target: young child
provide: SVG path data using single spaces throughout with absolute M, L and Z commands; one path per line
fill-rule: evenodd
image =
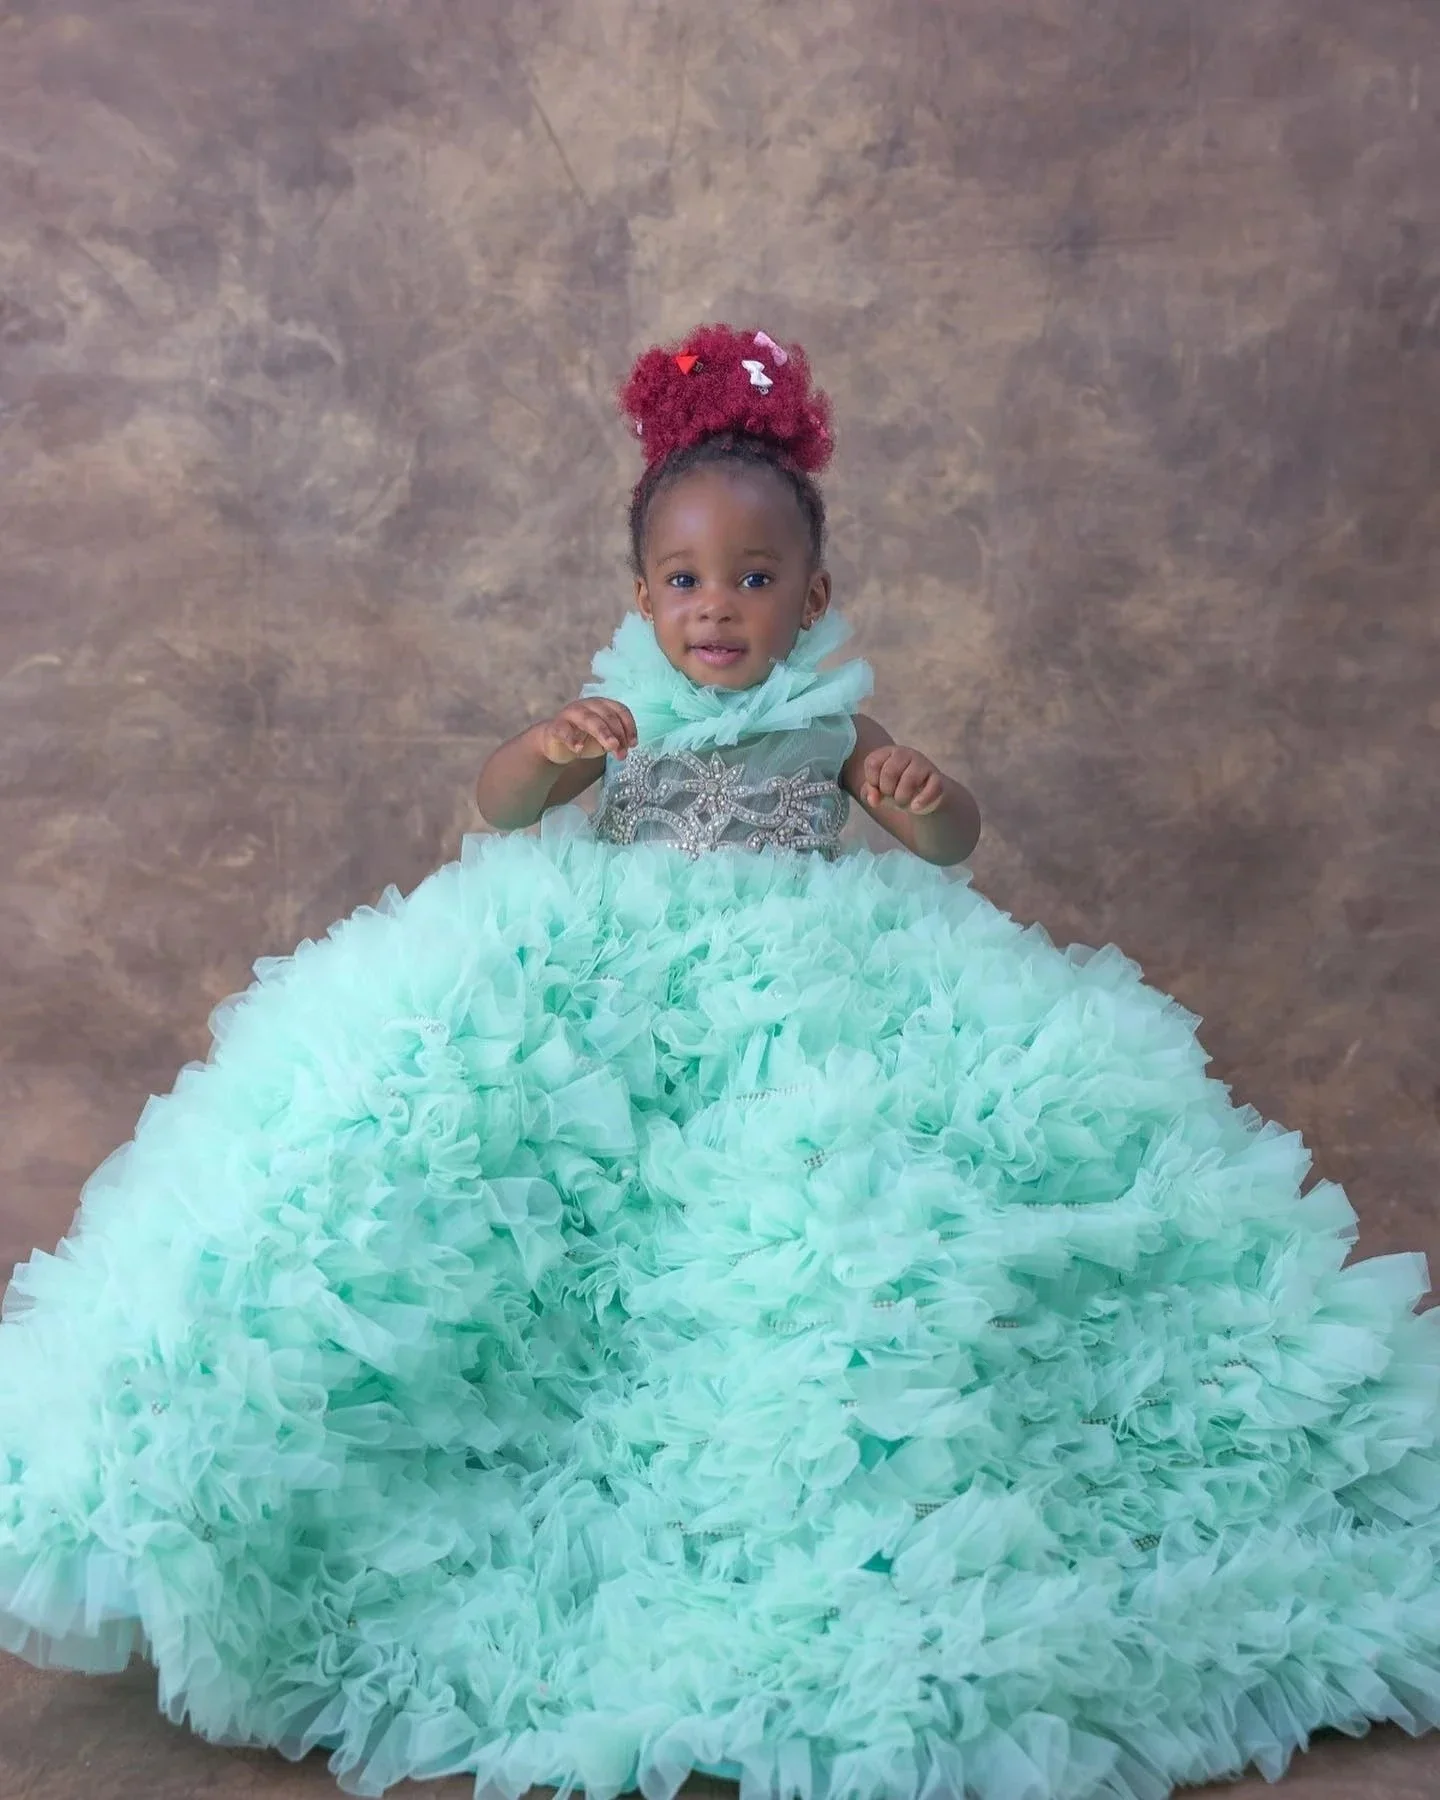
M 1193 1019 L 1115 950 L 1062 952 L 936 867 L 964 861 L 980 829 L 969 792 L 857 710 L 871 686 L 863 663 L 826 663 L 839 644 L 814 476 L 830 455 L 827 410 L 798 347 L 717 325 L 641 358 L 622 397 L 648 462 L 631 510 L 637 601 L 577 702 L 498 749 L 479 776 L 478 803 L 493 825 L 544 829 L 469 840 L 460 861 L 277 961 L 216 1015 L 213 1056 L 145 1110 L 132 1143 L 91 1178 L 73 1236 L 16 1272 L 0 1337 L 0 1641 L 27 1656 L 113 1670 L 138 1648 L 156 1664 L 164 1709 L 212 1738 L 326 1751 L 350 1792 L 463 1770 L 488 1797 L 544 1784 L 668 1800 L 693 1769 L 740 1778 L 747 1800 L 1141 1800 L 1254 1763 L 1273 1778 L 1315 1729 L 1440 1720 L 1440 1356 L 1418 1256 L 1344 1264 L 1355 1216 L 1333 1183 L 1300 1194 L 1306 1152 L 1207 1078 Z M 895 852 L 837 851 L 851 797 L 899 840 Z M 602 782 L 593 820 L 563 804 Z
M 825 396 L 811 393 L 803 351 L 784 352 L 763 333 L 756 339 L 715 327 L 697 332 L 679 356 L 655 349 L 642 357 L 621 399 L 642 433 L 648 466 L 632 500 L 630 523 L 637 612 L 596 667 L 606 675 L 579 701 L 500 747 L 481 773 L 476 794 L 481 811 L 496 827 L 521 827 L 597 782 L 614 758 L 598 829 L 610 842 L 653 841 L 675 841 L 675 813 L 694 814 L 696 802 L 711 798 L 698 764 L 686 763 L 658 775 L 647 753 L 620 767 L 637 740 L 636 718 L 624 701 L 629 681 L 659 686 L 646 739 L 665 726 L 666 702 L 736 722 L 713 743 L 749 740 L 745 753 L 719 759 L 738 773 L 770 731 L 765 703 L 802 668 L 808 675 L 844 638 L 832 628 L 795 653 L 830 611 L 831 583 L 823 562 L 824 504 L 810 474 L 828 462 L 831 445 Z M 832 851 L 844 813 L 836 782 L 908 849 L 936 864 L 956 864 L 970 855 L 979 837 L 979 814 L 972 796 L 916 750 L 900 746 L 871 717 L 848 714 L 869 687 L 869 671 L 857 663 L 841 675 L 845 688 L 816 687 L 851 749 L 837 770 L 831 748 L 804 735 L 804 726 L 827 716 L 812 704 L 779 724 L 779 742 L 766 745 L 764 772 L 749 799 L 764 806 L 756 820 L 730 808 L 731 788 L 715 795 L 693 851 L 759 835 L 776 843 L 782 775 L 769 766 L 776 753 L 794 751 L 818 790 L 791 801 L 785 847 Z M 700 731 L 688 737 L 687 747 L 713 741 Z

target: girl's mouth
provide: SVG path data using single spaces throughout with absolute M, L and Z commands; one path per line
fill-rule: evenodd
M 691 653 L 708 666 L 722 668 L 731 666 L 744 657 L 745 651 L 743 646 L 718 643 L 705 643 L 691 646 Z

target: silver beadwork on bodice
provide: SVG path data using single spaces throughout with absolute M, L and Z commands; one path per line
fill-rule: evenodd
M 830 731 L 778 733 L 723 749 L 679 750 L 632 749 L 623 760 L 609 759 L 592 829 L 599 838 L 615 844 L 657 843 L 679 849 L 692 858 L 715 848 L 781 849 L 835 856 L 850 803 L 836 776 L 846 748 L 838 743 L 832 727 Z M 851 743 L 854 731 L 845 723 Z

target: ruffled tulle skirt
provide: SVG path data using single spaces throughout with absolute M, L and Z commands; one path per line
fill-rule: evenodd
M 1440 1356 L 1418 1256 L 1345 1263 L 1355 1221 L 1335 1185 L 1302 1190 L 1306 1152 L 1207 1077 L 1192 1018 L 1115 950 L 1066 952 L 904 853 L 818 858 L 610 849 L 565 826 L 544 838 L 471 840 L 460 861 L 257 971 L 251 991 L 217 1010 L 213 1054 L 145 1110 L 134 1140 L 92 1178 L 72 1237 L 17 1271 L 0 1334 L 0 1643 L 27 1656 L 98 1671 L 147 1654 L 167 1712 L 216 1740 L 329 1751 L 342 1786 L 369 1795 L 402 1778 L 471 1770 L 485 1795 L 547 1783 L 666 1800 L 692 1768 L 740 1777 L 747 1796 L 1136 1800 L 1253 1762 L 1272 1775 L 1316 1727 L 1440 1721 Z

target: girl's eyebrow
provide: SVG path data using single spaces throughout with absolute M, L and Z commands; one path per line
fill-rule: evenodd
M 782 560 L 781 554 L 768 547 L 757 547 L 743 549 L 741 553 L 744 557 L 761 557 L 774 561 Z M 679 560 L 691 560 L 695 552 L 688 548 L 674 551 L 659 559 L 655 567 L 664 568 L 668 563 Z

